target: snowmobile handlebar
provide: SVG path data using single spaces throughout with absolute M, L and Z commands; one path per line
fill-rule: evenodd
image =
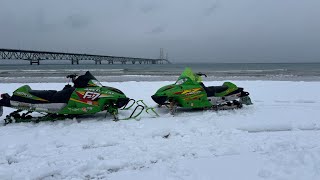
M 197 73 L 196 74 L 196 75 L 203 76 L 207 77 L 207 75 L 203 73 L 199 73 L 201 72 Z
M 71 75 L 67 75 L 66 78 L 70 78 L 73 79 L 77 77 L 79 75 L 75 74 L 69 74 Z
M 73 83 L 74 83 L 74 82 L 78 75 L 74 73 L 74 74 L 67 75 L 66 78 L 70 78 Z

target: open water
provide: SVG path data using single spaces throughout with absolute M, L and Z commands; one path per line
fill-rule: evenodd
M 208 78 L 204 78 L 204 80 L 269 80 L 292 81 L 320 81 L 320 63 L 192 63 L 148 65 L 132 64 L 123 65 L 117 64 L 112 65 L 106 64 L 97 65 L 93 64 L 81 64 L 77 65 L 65 64 L 43 64 L 39 65 L 19 64 L 1 64 L 0 60 L 0 83 L 23 82 L 66 82 L 66 75 L 75 73 L 81 75 L 86 71 L 90 71 L 94 75 L 101 81 L 150 81 L 175 80 L 184 69 L 186 67 L 192 68 L 194 72 L 200 72 L 208 74 Z

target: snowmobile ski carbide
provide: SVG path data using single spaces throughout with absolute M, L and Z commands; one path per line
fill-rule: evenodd
M 160 107 L 164 105 L 169 108 L 171 114 L 174 114 L 177 108 L 178 107 L 196 109 L 211 109 L 216 110 L 229 109 L 242 108 L 243 104 L 248 105 L 252 104 L 249 93 L 244 91 L 243 88 L 238 87 L 234 84 L 230 82 L 224 82 L 222 86 L 214 86 L 206 87 L 202 82 L 201 76 L 207 76 L 201 73 L 194 74 L 190 68 L 186 68 L 185 70 L 174 84 L 168 85 L 161 88 L 151 97 L 158 105 Z
M 73 118 L 80 115 L 93 114 L 104 111 L 114 116 L 115 120 L 118 120 L 118 110 L 121 108 L 128 109 L 134 105 L 135 101 L 129 105 L 128 104 L 131 100 L 121 91 L 115 88 L 111 87 L 102 86 L 100 82 L 88 71 L 83 75 L 79 76 L 75 74 L 68 75 L 67 78 L 71 79 L 74 85 L 67 84 L 61 91 L 51 90 L 32 90 L 27 84 L 14 91 L 12 97 L 8 94 L 2 94 L 0 100 L 0 115 L 2 115 L 3 110 L 3 106 L 18 109 L 8 115 L 4 118 L 5 124 L 15 122 L 36 122 L 43 121 L 62 120 L 68 118 Z M 143 110 L 144 106 L 138 105 L 128 119 L 136 117 L 142 113 L 134 114 L 137 109 Z M 44 115 L 39 117 L 33 117 L 31 112 L 37 112 Z

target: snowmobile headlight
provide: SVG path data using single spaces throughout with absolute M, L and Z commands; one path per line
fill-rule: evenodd
M 182 78 L 183 79 L 176 80 L 178 81 L 174 84 L 179 85 L 180 85 L 187 81 L 187 79 L 186 78 Z

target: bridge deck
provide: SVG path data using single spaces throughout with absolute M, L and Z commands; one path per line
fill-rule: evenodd
M 26 50 L 8 49 L 0 49 L 0 59 L 23 60 L 29 61 L 31 65 L 34 64 L 40 64 L 40 61 L 45 60 L 67 60 L 71 61 L 71 64 L 79 64 L 79 61 L 93 61 L 97 64 L 101 64 L 102 61 L 107 61 L 109 65 L 110 64 L 114 64 L 116 63 L 125 64 L 129 63 L 136 64 L 167 64 L 171 62 L 166 59 L 157 59 L 145 58 L 127 57 L 115 56 L 97 55 L 89 54 L 67 53 L 59 52 L 37 51 Z

